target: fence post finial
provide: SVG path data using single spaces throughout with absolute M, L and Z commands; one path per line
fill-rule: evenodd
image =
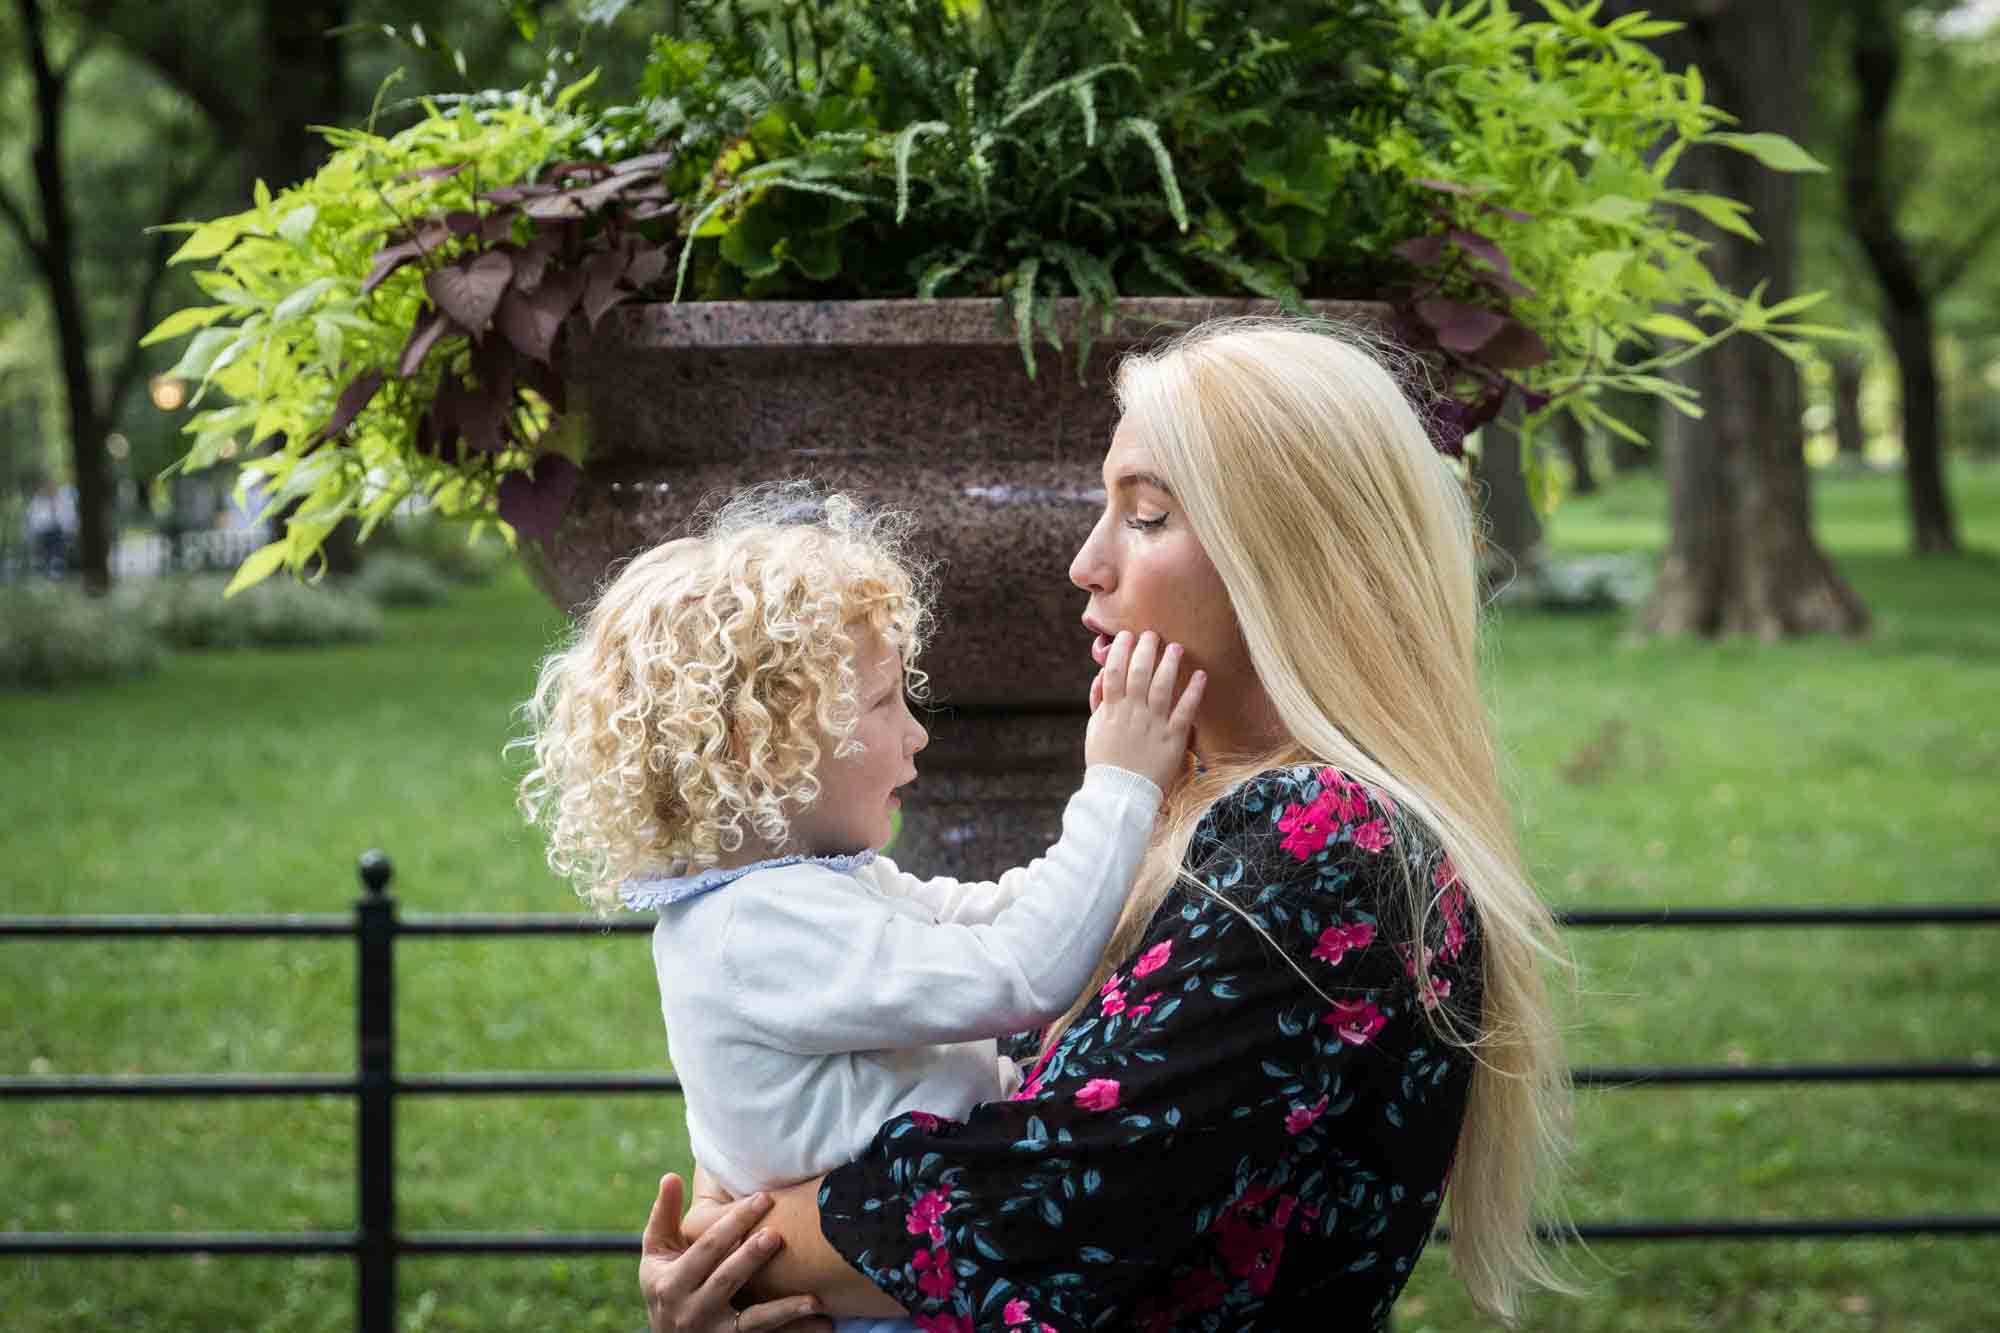
M 379 849 L 369 849 L 360 856 L 358 864 L 360 877 L 370 897 L 379 897 L 385 892 L 393 874 L 393 868 L 389 857 Z

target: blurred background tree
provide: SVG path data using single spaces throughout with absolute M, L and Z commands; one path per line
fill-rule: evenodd
M 360 123 L 392 70 L 407 66 L 421 91 L 517 85 L 532 79 L 545 63 L 541 51 L 521 40 L 515 17 L 546 13 L 542 45 L 580 41 L 585 31 L 561 4 L 483 0 L 294 0 L 162 5 L 143 0 L 12 0 L 0 17 L 0 182 L 0 279 L 9 311 L 43 310 L 48 337 L 41 358 L 14 344 L 0 363 L 0 424 L 9 430 L 6 489 L 16 496 L 31 477 L 67 470 L 78 492 L 79 564 L 88 588 L 106 589 L 118 512 L 134 510 L 148 480 L 178 454 L 176 400 L 154 402 L 134 391 L 174 360 L 169 349 L 140 350 L 137 338 L 167 309 L 192 299 L 188 276 L 165 268 L 177 238 L 148 227 L 241 206 L 259 180 L 276 189 L 312 173 L 326 152 L 312 126 Z M 584 55 L 632 80 L 646 52 L 639 15 L 612 14 Z M 57 402 L 64 458 L 46 441 L 45 414 Z M 392 100 L 383 119 L 393 125 L 402 113 Z

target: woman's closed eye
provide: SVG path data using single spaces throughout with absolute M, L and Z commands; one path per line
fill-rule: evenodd
M 1155 517 L 1148 517 L 1141 515 L 1135 515 L 1125 520 L 1126 526 L 1134 530 L 1144 531 L 1155 530 L 1164 526 L 1167 521 L 1167 515 L 1163 513 Z

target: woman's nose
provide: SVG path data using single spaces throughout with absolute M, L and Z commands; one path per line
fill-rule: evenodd
M 914 739 L 908 752 L 913 755 L 925 749 L 929 742 L 929 736 L 926 729 L 919 723 L 914 723 L 913 728 Z
M 1108 591 L 1108 571 L 1099 556 L 1099 534 L 1102 526 L 1101 522 L 1092 531 L 1074 557 L 1069 570 L 1069 576 L 1073 585 L 1086 592 L 1097 593 Z

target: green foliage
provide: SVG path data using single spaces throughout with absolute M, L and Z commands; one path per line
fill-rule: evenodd
M 102 598 L 89 597 L 73 585 L 33 582 L 0 590 L 0 688 L 57 688 L 142 675 L 153 670 L 161 659 L 161 646 L 152 633 L 123 610 Z
M 420 557 L 393 550 L 372 551 L 359 573 L 350 580 L 348 587 L 379 607 L 422 607 L 438 605 L 451 595 L 453 584 L 430 563 Z
M 1531 22 L 1499 0 L 1426 8 L 1406 0 L 1220 5 L 1181 0 L 1039 0 L 1034 5 L 824 3 L 804 6 L 685 0 L 627 103 L 587 109 L 579 82 L 559 94 L 478 95 L 389 138 L 338 131 L 336 159 L 313 179 L 245 213 L 198 227 L 181 257 L 215 261 L 201 277 L 220 303 L 171 316 L 152 336 L 194 335 L 180 369 L 235 401 L 197 416 L 188 466 L 202 466 L 241 433 L 286 441 L 261 468 L 296 510 L 282 539 L 246 562 L 234 586 L 309 567 L 332 523 L 353 514 L 368 528 L 412 492 L 446 515 L 499 514 L 510 535 L 551 531 L 567 500 L 582 442 L 549 426 L 563 408 L 548 354 L 560 322 L 579 302 L 594 322 L 611 303 L 647 290 L 677 245 L 671 292 L 700 299 L 1000 297 L 1032 376 L 1038 344 L 1088 346 L 1120 296 L 1254 293 L 1294 309 L 1308 297 L 1387 302 L 1397 336 L 1443 369 L 1434 428 L 1447 453 L 1517 394 L 1529 405 L 1528 430 L 1563 408 L 1618 434 L 1630 428 L 1597 405 L 1614 388 L 1700 409 L 1663 370 L 1741 332 L 1798 353 L 1811 295 L 1775 304 L 1719 286 L 1683 223 L 1694 217 L 1752 235 L 1741 204 L 1666 184 L 1676 158 L 1692 143 L 1736 148 L 1779 170 L 1816 170 L 1819 164 L 1782 137 L 1732 132 L 1693 71 L 1675 76 L 1643 43 L 1673 25 L 1549 1 Z M 525 266 L 560 196 L 565 236 Z M 576 153 L 631 168 L 572 180 Z M 1077 327 L 1057 328 L 1054 301 L 1080 298 Z
M 368 641 L 379 638 L 385 626 L 379 609 L 363 592 L 330 580 L 313 585 L 293 580 L 277 580 L 256 586 L 235 597 L 225 597 L 225 581 L 218 576 L 168 577 L 121 585 L 111 599 L 121 614 L 173 646 L 185 649 L 221 649 L 251 647 L 304 647 Z
M 1672 76 L 1643 41 L 1679 26 L 1634 13 L 1599 25 L 1583 10 L 1549 2 L 1546 22 L 1525 22 L 1503 5 L 1475 0 L 1411 27 L 1416 55 L 1426 69 L 1431 103 L 1451 133 L 1426 138 L 1407 125 L 1394 125 L 1366 152 L 1380 174 L 1454 184 L 1450 260 L 1436 268 L 1441 295 L 1463 301 L 1509 277 L 1512 309 L 1546 346 L 1546 360 L 1522 370 L 1521 379 L 1589 421 L 1629 439 L 1632 429 L 1597 405 L 1598 395 L 1615 388 L 1661 398 L 1694 417 L 1701 411 L 1689 390 L 1659 373 L 1742 331 L 1799 355 L 1811 336 L 1839 336 L 1838 331 L 1797 321 L 1820 298 L 1813 294 L 1766 306 L 1759 290 L 1740 295 L 1720 287 L 1702 260 L 1703 243 L 1678 225 L 1687 212 L 1747 238 L 1756 236 L 1744 205 L 1720 196 L 1672 188 L 1667 180 L 1684 149 L 1703 142 L 1743 150 L 1775 170 L 1821 172 L 1825 168 L 1782 135 L 1729 133 L 1726 115 L 1706 102 L 1699 69 Z M 1699 325 L 1667 311 L 1691 306 Z M 1480 253 L 1482 240 L 1498 248 L 1505 260 Z
M 428 515 L 416 517 L 398 516 L 379 530 L 375 543 L 387 551 L 406 554 L 421 560 L 444 579 L 463 586 L 488 583 L 508 565 L 510 557 L 504 542 L 488 528 L 485 532 L 463 523 L 449 522 Z
M 426 277 L 456 250 L 448 245 L 369 283 L 384 238 L 409 228 L 413 219 L 452 210 L 471 213 L 481 190 L 524 180 L 572 145 L 585 124 L 562 103 L 511 95 L 463 100 L 450 112 L 433 105 L 416 124 L 388 138 L 363 130 L 329 130 L 333 157 L 316 175 L 275 195 L 260 186 L 253 209 L 197 225 L 174 257 L 180 263 L 209 261 L 195 276 L 212 303 L 171 314 L 147 335 L 147 343 L 193 334 L 174 373 L 195 383 L 197 407 L 217 391 L 231 401 L 197 412 L 185 427 L 194 442 L 178 467 L 210 466 L 234 442 L 275 440 L 280 447 L 244 467 L 245 477 L 262 476 L 278 506 L 296 502 L 282 537 L 246 560 L 231 588 L 247 587 L 283 567 L 302 574 L 312 567 L 328 532 L 345 517 L 359 518 L 364 534 L 413 493 L 444 515 L 490 514 L 502 479 L 529 466 L 533 456 L 515 442 L 453 462 L 421 448 L 412 423 L 435 402 L 442 382 L 465 374 L 473 352 L 468 338 L 435 350 L 408 374 L 386 377 L 367 401 L 341 403 L 355 376 L 370 367 L 396 371 L 427 301 Z M 327 433 L 338 412 L 352 406 L 340 428 Z

